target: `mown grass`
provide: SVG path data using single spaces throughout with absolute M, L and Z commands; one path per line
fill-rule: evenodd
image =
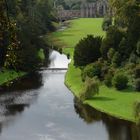
M 46 59 L 45 58 L 44 50 L 42 49 L 41 48 L 38 52 L 38 57 L 42 60 Z
M 9 70 L 5 69 L 3 70 L 1 70 L 0 73 L 0 85 L 1 85 L 8 82 L 20 77 L 24 76 L 26 73 L 24 72 L 17 72 L 13 70 Z
M 106 86 L 102 85 L 100 87 L 99 95 L 96 95 L 93 99 L 89 100 L 87 100 L 83 103 L 87 104 L 100 111 L 108 114 L 115 117 L 126 120 L 134 122 L 136 121 L 134 114 L 134 104 L 139 98 L 140 100 L 140 93 L 138 92 L 132 92 L 128 90 L 122 91 L 118 91 L 114 88 L 107 88 Z M 84 87 L 84 83 L 82 82 L 81 75 L 81 71 L 79 68 L 75 68 L 72 63 L 71 63 L 67 72 L 65 80 L 65 83 L 75 96 L 80 97 L 80 93 L 81 94 Z
M 28 73 L 24 72 L 20 72 L 22 71 L 18 72 L 14 71 L 15 70 L 2 69 L 0 72 L 0 85 L 4 84 L 8 82 L 16 79 L 25 75 L 26 74 Z M 43 49 L 40 49 L 38 53 L 38 58 L 39 56 L 42 61 L 46 58 L 45 57 Z
M 136 92 L 132 92 L 128 90 L 122 91 L 117 91 L 116 89 L 112 88 L 107 88 L 106 86 L 102 85 L 100 87 L 100 94 L 95 96 L 93 99 L 85 101 L 84 103 L 87 104 L 100 111 L 108 114 L 118 118 L 134 122 L 136 122 L 136 120 L 134 114 L 134 104 L 136 100 L 140 99 L 140 93 Z M 65 44 L 64 48 L 65 46 L 64 52 L 73 55 L 73 52 L 75 44 L 82 38 L 88 34 L 90 34 L 104 36 L 105 34 L 101 29 L 102 19 L 75 19 L 77 20 L 72 20 L 69 28 L 64 31 L 54 33 L 53 36 L 58 41 L 62 43 L 60 44 Z M 65 83 L 74 94 L 75 96 L 79 97 L 81 92 L 82 91 L 84 87 L 84 83 L 82 82 L 81 75 L 81 71 L 79 68 L 75 68 L 73 65 L 73 59 L 71 63 L 69 66 L 69 68 L 65 77 Z
M 95 18 L 97 19 L 89 18 L 79 18 L 81 19 L 77 19 L 69 21 L 69 27 L 66 29 L 62 31 L 58 31 L 51 34 L 49 37 L 50 44 L 56 45 L 57 46 L 65 48 L 63 50 L 63 51 L 66 55 L 67 54 L 69 53 L 72 57 L 73 55 L 73 49 L 75 45 L 79 42 L 79 40 L 85 37 L 89 34 L 92 34 L 96 36 L 100 36 L 104 37 L 105 36 L 105 32 L 102 31 L 102 27 L 101 29 L 103 19 L 101 18 Z

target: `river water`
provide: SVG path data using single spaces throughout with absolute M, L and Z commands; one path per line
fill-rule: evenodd
M 7 90 L 1 93 L 0 98 L 0 140 L 140 140 L 140 127 L 134 125 L 128 122 L 125 122 L 105 115 L 95 110 L 88 106 L 83 105 L 78 99 L 74 98 L 72 94 L 64 84 L 64 79 L 66 71 L 62 70 L 49 70 L 43 70 L 29 75 L 23 78 L 15 83 Z M 64 54 L 62 55 L 55 51 L 53 51 L 50 56 L 51 61 L 50 68 L 67 68 L 69 61 Z

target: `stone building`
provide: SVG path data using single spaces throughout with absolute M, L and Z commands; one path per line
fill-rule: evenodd
M 81 8 L 80 12 L 81 10 L 81 17 L 85 18 L 94 17 L 102 17 L 107 13 L 108 9 L 108 4 L 107 0 L 99 0 L 99 1 L 92 3 L 82 3 Z
M 82 4 L 81 3 L 80 10 L 66 10 L 62 8 L 64 7 L 58 7 L 58 16 L 59 20 L 62 20 L 60 21 L 74 18 L 81 18 L 79 17 L 86 18 L 101 17 L 105 16 L 107 13 L 109 8 L 108 7 L 108 0 L 98 0 L 98 1 L 90 3 L 84 2 Z

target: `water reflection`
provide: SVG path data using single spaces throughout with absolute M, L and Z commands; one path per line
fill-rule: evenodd
M 89 106 L 87 105 L 82 104 L 77 98 L 74 98 L 74 105 L 76 113 L 80 116 L 79 117 L 83 119 L 86 123 L 91 124 L 96 123 L 100 121 L 102 121 L 106 128 L 108 133 L 109 139 L 110 140 L 140 140 L 140 126 L 136 126 L 136 125 L 129 122 L 124 121 L 116 119 L 98 111 L 97 111 Z
M 0 91 L 2 92 L 6 92 L 6 91 L 10 92 L 15 91 L 23 91 L 33 89 L 37 89 L 43 85 L 42 76 L 42 74 L 38 72 L 34 72 L 30 73 L 26 75 L 25 76 L 20 78 L 20 79 L 13 81 L 15 82 L 10 83 L 10 85 L 8 84 L 4 84 L 6 85 L 1 86 L 1 90 Z
M 74 105 L 75 111 L 79 116 L 81 118 L 88 124 L 90 124 L 94 122 L 102 120 L 101 119 L 101 113 L 95 110 L 92 110 L 94 109 L 90 107 L 90 106 L 82 104 L 82 103 L 79 99 L 75 98 L 74 99 Z
M 64 84 L 65 71 L 53 71 L 43 70 L 38 73 L 33 73 L 19 80 L 9 87 L 4 92 L 0 94 L 0 140 L 63 140 L 140 140 L 140 127 L 130 123 L 113 118 L 101 113 L 86 105 L 84 105 L 76 98 L 74 98 L 74 107 L 73 104 L 73 98 L 72 94 L 66 87 Z M 56 52 L 51 52 L 52 59 L 55 58 L 49 66 L 53 68 L 58 66 L 54 62 L 62 63 L 60 62 L 67 60 L 64 56 Z M 67 67 L 69 61 L 66 61 L 64 67 Z M 58 57 L 53 57 L 54 53 Z
M 27 75 L 19 80 L 14 82 L 14 84 L 9 85 L 11 86 L 4 85 L 1 90 L 0 99 L 0 133 L 2 130 L 3 125 L 7 125 L 9 121 L 10 122 L 11 122 L 16 119 L 16 116 L 20 115 L 24 110 L 36 101 L 38 97 L 38 92 L 34 89 L 36 89 L 42 86 L 42 77 L 40 73 L 34 73 Z

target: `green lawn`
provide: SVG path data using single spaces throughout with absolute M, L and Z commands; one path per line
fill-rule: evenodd
M 140 93 L 136 92 L 124 91 L 120 92 L 113 88 L 108 88 L 105 86 L 101 86 L 100 89 L 100 94 L 94 97 L 93 99 L 85 101 L 85 103 L 100 111 L 108 114 L 118 118 L 134 122 L 136 121 L 134 115 L 133 109 L 134 103 L 136 100 L 140 99 Z M 56 32 L 52 35 L 54 36 L 56 41 L 61 42 L 61 46 L 63 44 L 65 48 L 64 51 L 65 53 L 69 53 L 73 54 L 73 48 L 75 45 L 80 39 L 88 34 L 91 34 L 103 36 L 106 34 L 101 30 L 102 19 L 100 18 L 98 19 L 80 19 L 72 20 L 69 28 L 64 31 L 58 32 Z M 84 84 L 81 79 L 81 73 L 80 69 L 74 67 L 73 65 L 73 61 L 72 61 L 65 77 L 65 83 L 74 94 L 75 96 L 79 97 L 82 90 L 84 86 Z
M 38 53 L 39 58 L 42 60 L 46 59 L 45 58 L 44 50 L 42 49 L 40 49 Z
M 6 69 L 0 72 L 0 85 L 4 84 L 5 83 L 13 80 L 19 77 L 21 77 L 27 73 L 23 72 L 18 72 L 18 73 L 13 70 L 6 70 Z
M 85 103 L 100 111 L 108 114 L 118 118 L 130 121 L 135 122 L 134 111 L 133 113 L 134 102 L 139 99 L 140 99 L 140 93 L 136 92 L 124 91 L 117 91 L 116 89 L 112 88 L 108 88 L 105 86 L 101 86 L 100 89 L 99 95 L 95 96 L 93 99 L 85 101 Z M 67 72 L 65 80 L 65 83 L 68 87 L 74 94 L 75 96 L 79 97 L 82 90 L 84 86 L 84 84 L 81 79 L 81 70 L 77 68 L 74 67 L 72 63 L 71 63 Z
M 72 20 L 69 22 L 69 28 L 65 29 L 64 31 L 60 31 L 54 32 L 54 33 L 50 35 L 49 39 L 51 44 L 59 45 L 59 46 L 64 48 L 63 50 L 65 54 L 70 53 L 72 57 L 73 52 L 73 48 L 78 42 L 78 41 L 84 37 L 85 37 L 89 34 L 92 34 L 96 36 L 105 36 L 105 32 L 103 32 L 101 28 L 103 19 L 101 18 L 95 18 L 97 19 L 89 18 L 82 18 L 78 19 Z
M 4 70 L 0 71 L 0 85 L 1 85 L 8 82 L 20 77 L 24 76 L 26 73 L 27 72 L 17 72 L 13 70 L 3 69 Z M 40 49 L 38 53 L 38 55 L 42 61 L 43 59 L 44 61 L 45 57 L 43 49 Z

